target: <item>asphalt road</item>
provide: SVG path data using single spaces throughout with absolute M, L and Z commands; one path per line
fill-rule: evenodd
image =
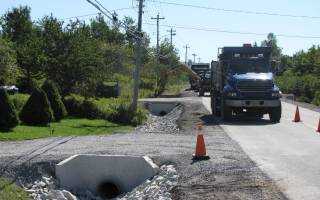
M 259 122 L 243 120 L 243 119 L 232 121 L 228 123 L 222 122 L 220 125 L 232 139 L 239 143 L 242 148 L 257 165 L 273 179 L 282 191 L 289 199 L 298 200 L 312 200 L 320 199 L 320 135 L 315 132 L 320 114 L 311 110 L 300 108 L 300 113 L 302 122 L 298 123 L 292 122 L 296 108 L 294 105 L 282 102 L 283 109 L 281 122 L 277 124 L 272 124 L 268 122 L 268 116 Z M 210 111 L 210 99 L 205 97 L 202 100 L 206 108 Z

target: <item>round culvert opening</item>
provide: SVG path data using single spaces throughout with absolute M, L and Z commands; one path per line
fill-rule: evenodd
M 111 182 L 103 182 L 103 183 L 99 185 L 97 191 L 100 197 L 109 199 L 117 197 L 119 194 L 120 196 L 120 188 L 115 184 Z
M 158 114 L 161 116 L 163 116 L 167 115 L 167 112 L 166 111 L 162 111 Z

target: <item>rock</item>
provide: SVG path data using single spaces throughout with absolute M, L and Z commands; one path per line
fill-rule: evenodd
M 64 196 L 65 197 L 69 200 L 77 200 L 77 197 L 72 194 L 68 191 L 64 190 L 62 190 L 62 192 Z
M 46 183 L 42 181 L 41 181 L 36 185 L 39 185 L 41 187 L 45 187 L 46 185 Z
M 54 191 L 50 191 L 50 192 L 46 197 L 47 199 L 45 200 L 68 200 L 64 195 L 62 191 L 56 190 L 52 190 Z

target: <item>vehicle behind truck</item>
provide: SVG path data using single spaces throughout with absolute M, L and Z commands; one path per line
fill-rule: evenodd
M 203 96 L 205 92 L 210 91 L 210 81 L 211 77 L 210 68 L 210 63 L 197 63 L 191 65 L 191 70 L 192 70 L 201 78 L 199 79 L 190 79 L 190 83 L 191 87 L 192 90 L 199 91 L 199 95 L 202 96 Z
M 279 88 L 275 85 L 271 68 L 271 47 L 253 47 L 250 45 L 245 45 L 242 47 L 223 47 L 218 50 L 218 61 L 213 61 L 211 64 L 211 105 L 213 115 L 220 117 L 227 120 L 236 115 L 244 114 L 259 118 L 262 118 L 264 114 L 269 114 L 270 120 L 273 122 L 279 122 L 281 117 L 281 103 L 280 99 L 281 95 Z

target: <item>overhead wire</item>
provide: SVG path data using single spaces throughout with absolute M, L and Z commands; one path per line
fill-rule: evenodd
M 159 26 L 168 27 L 172 27 L 178 29 L 182 29 L 199 31 L 214 32 L 225 33 L 232 34 L 251 35 L 261 36 L 265 36 L 269 33 L 264 33 L 248 32 L 234 31 L 219 29 L 216 28 L 202 27 L 189 26 L 173 24 L 171 25 L 166 24 L 162 24 Z M 320 39 L 320 36 L 316 36 L 298 35 L 280 34 L 275 34 L 275 35 L 280 37 L 295 38 L 314 39 Z M 155 25 L 154 23 L 146 22 L 143 24 L 150 25 Z
M 252 11 L 248 10 L 232 9 L 219 8 L 215 7 L 204 6 L 189 4 L 182 3 L 172 2 L 157 0 L 148 0 L 152 2 L 157 2 L 163 4 L 171 5 L 176 6 L 188 7 L 202 9 L 217 11 L 229 12 L 246 14 L 263 15 L 273 16 L 284 17 L 298 18 L 315 19 L 320 19 L 320 16 L 299 15 L 287 14 L 278 13 L 272 12 L 268 12 Z

